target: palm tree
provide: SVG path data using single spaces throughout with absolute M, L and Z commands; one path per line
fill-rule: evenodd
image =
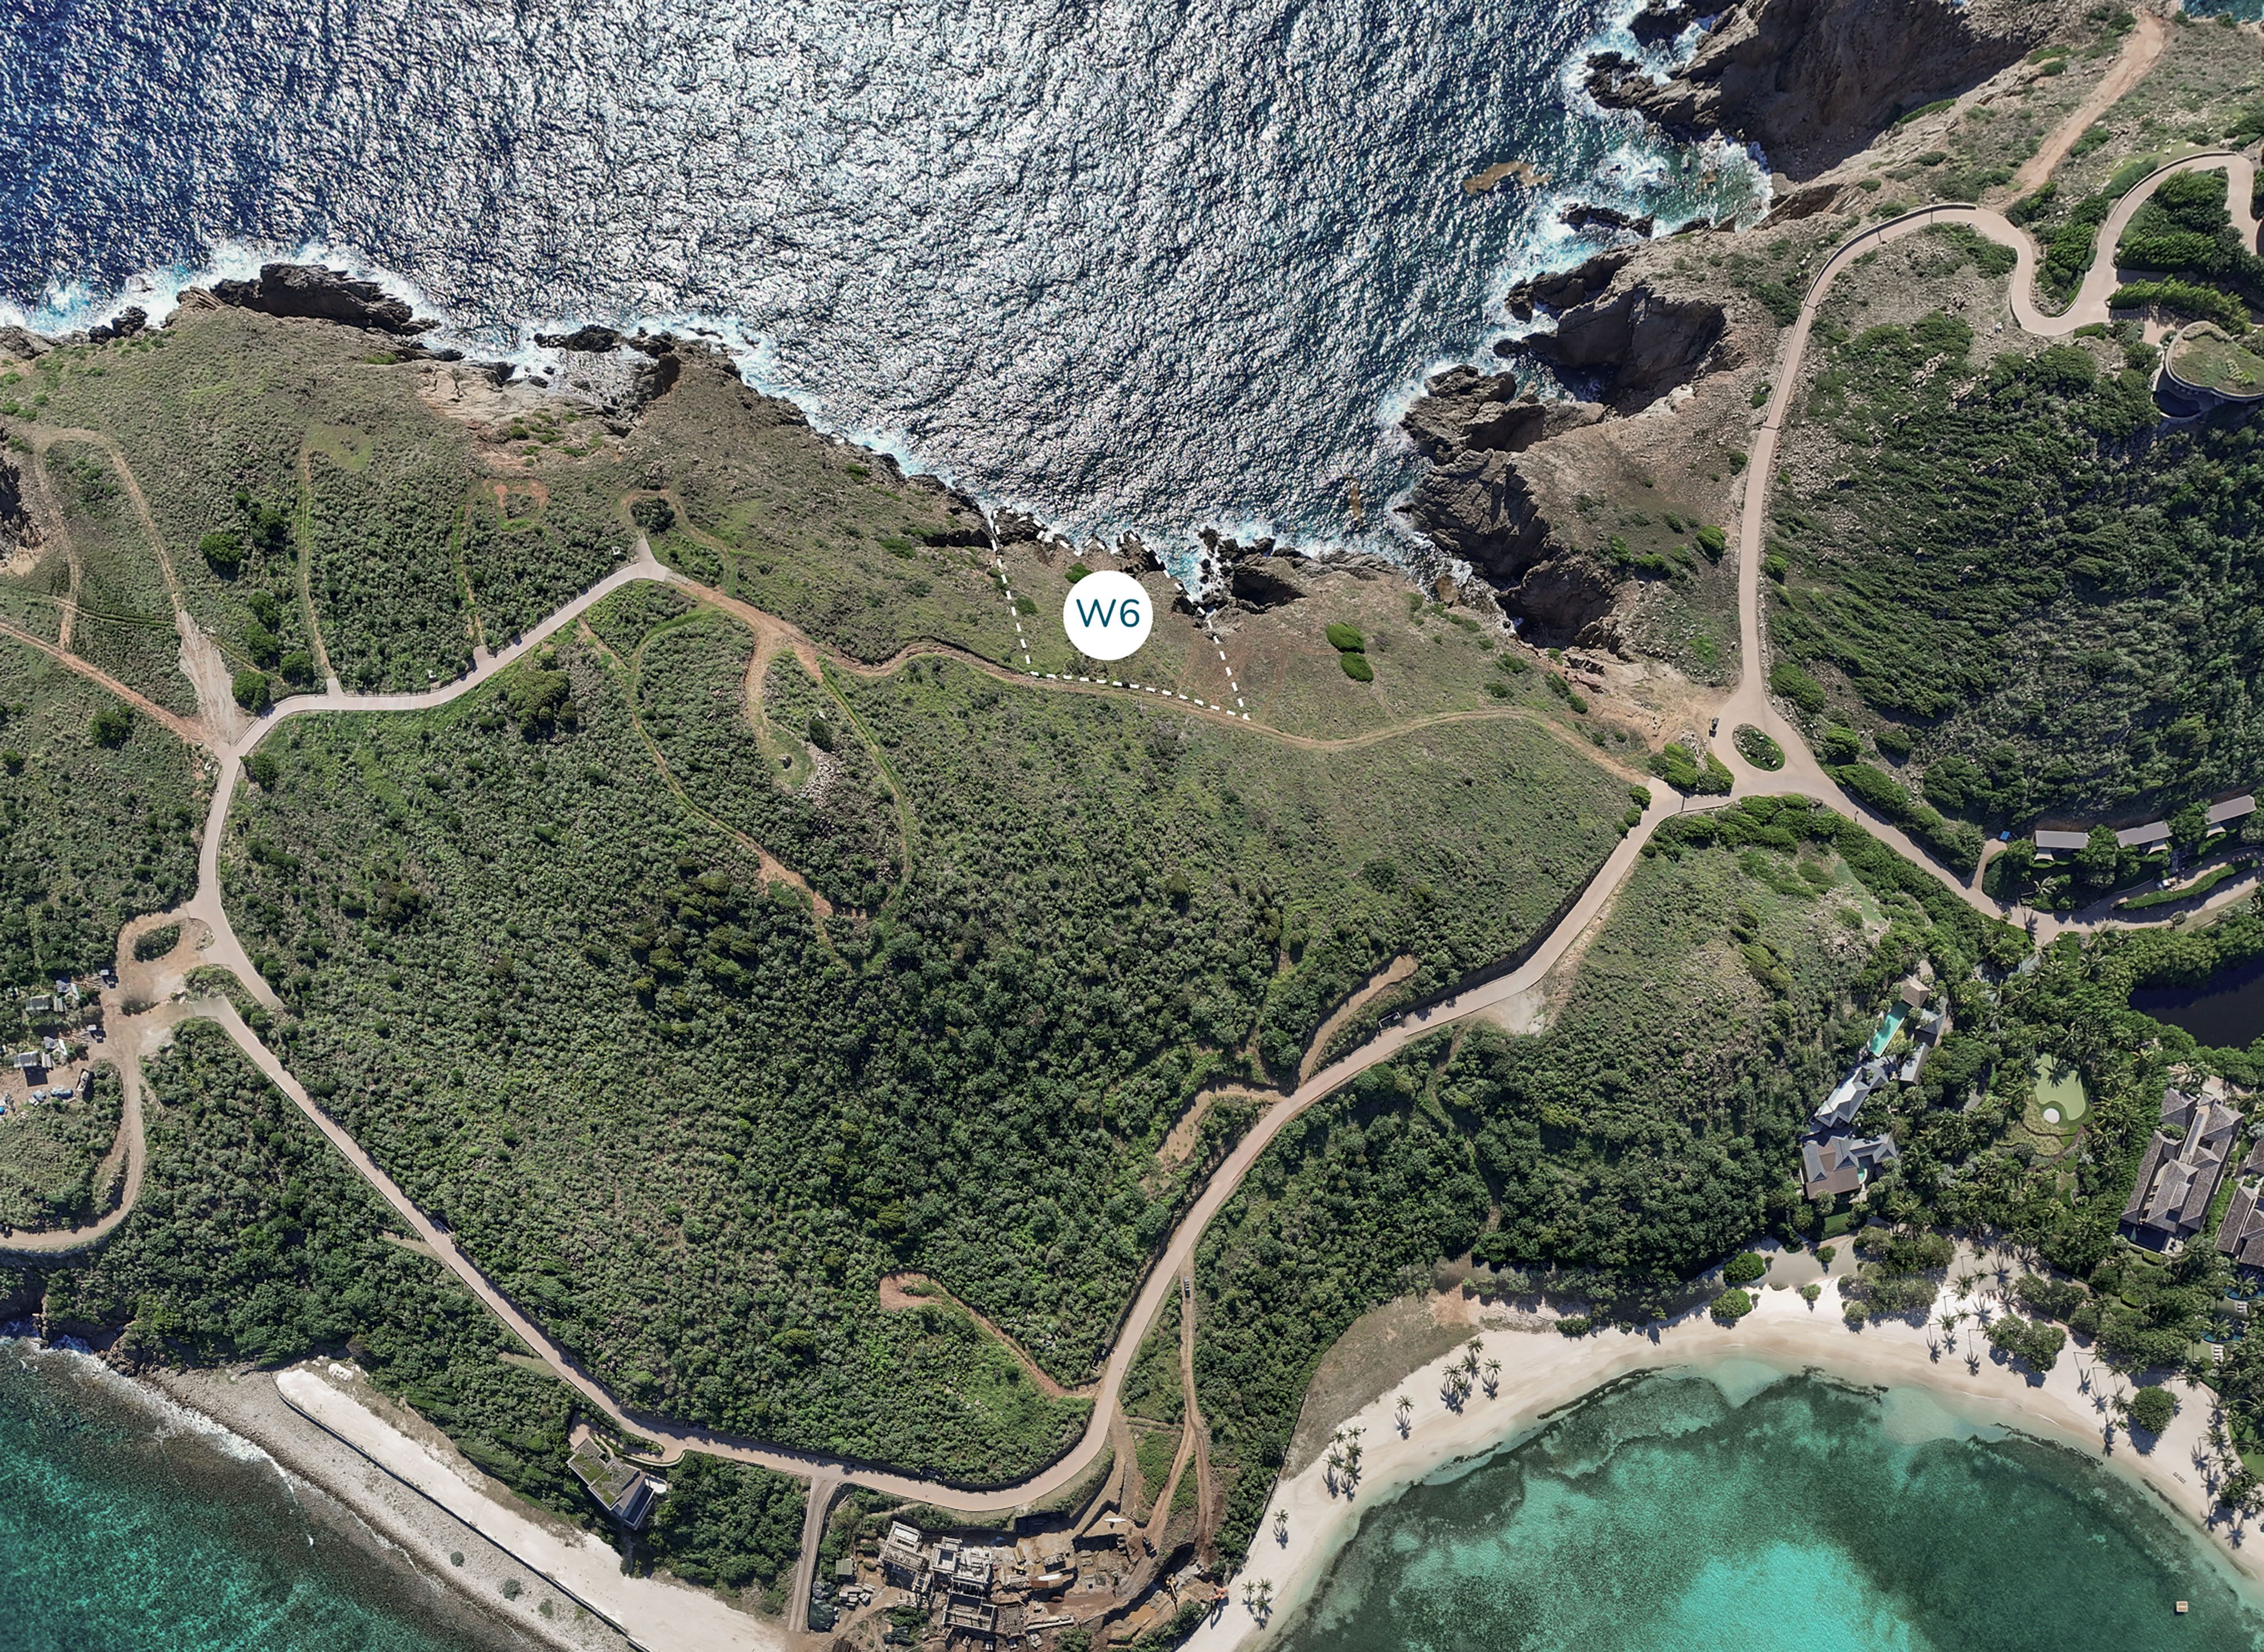
M 1489 1358 L 1484 1363 L 1485 1386 L 1490 1395 L 1497 1393 L 1501 1366 L 1499 1359 Z
M 1278 1544 L 1286 1545 L 1287 1540 L 1288 1515 L 1285 1507 L 1275 1511 L 1274 1519 L 1275 1536 Z
M 1397 1395 L 1395 1409 L 1397 1415 L 1398 1424 L 1404 1437 L 1408 1431 L 1413 1403 L 1403 1391 Z
M 1969 1295 L 1977 1281 L 1977 1275 L 1969 1272 L 1957 1275 L 1954 1282 L 1955 1293 L 1962 1301 Z
M 1945 1308 L 1939 1316 L 1939 1322 L 1943 1331 L 1945 1343 L 1954 1350 L 1956 1344 L 1955 1331 L 1964 1315 L 1958 1310 Z

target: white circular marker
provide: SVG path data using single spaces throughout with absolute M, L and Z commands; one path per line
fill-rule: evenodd
M 1148 638 L 1153 625 L 1153 600 L 1138 582 L 1121 571 L 1107 570 L 1091 573 L 1072 585 L 1063 608 L 1063 624 L 1070 642 L 1088 657 L 1107 661 L 1123 660 L 1136 652 Z
M 2048 1107 L 2043 1110 L 2043 1117 L 2046 1123 L 2055 1125 L 2061 1121 L 2061 1114 L 2057 1108 Z

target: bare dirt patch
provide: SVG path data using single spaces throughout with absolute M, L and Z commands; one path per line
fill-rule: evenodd
M 1443 1326 L 1432 1312 L 1433 1292 L 1400 1297 L 1361 1315 L 1322 1358 L 1307 1393 L 1284 1464 L 1284 1476 L 1294 1476 L 1326 1450 L 1332 1432 L 1346 1418 L 1391 1390 L 1410 1373 L 1468 1342 L 1469 1328 L 1460 1322 Z

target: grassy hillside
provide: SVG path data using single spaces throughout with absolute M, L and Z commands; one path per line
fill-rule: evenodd
M 2140 374 L 2123 368 L 2124 347 L 2098 339 L 1988 356 L 1962 319 L 1936 315 L 1911 327 L 1879 326 L 1827 344 L 1796 450 L 1804 482 L 1774 493 L 1768 619 L 1781 668 L 1774 684 L 1817 719 L 1845 718 L 1863 735 L 1852 753 L 1883 757 L 1934 808 L 1988 826 L 2023 824 L 2041 813 L 2159 808 L 2254 782 L 2264 767 L 2264 724 L 2248 685 L 2260 663 L 2252 617 L 2264 595 L 2244 547 L 2259 534 L 2256 482 L 2264 475 L 2264 426 L 2233 414 L 2183 430 L 2159 427 Z
M 587 411 L 566 407 L 531 426 L 501 398 L 481 417 L 444 417 L 422 395 L 444 390 L 432 366 L 402 362 L 359 330 L 224 310 L 184 312 L 162 334 L 58 351 L 13 370 L 7 407 L 43 443 L 54 431 L 90 431 L 117 444 L 57 438 L 36 460 L 82 564 L 82 604 L 127 617 L 89 631 L 81 651 L 99 663 L 138 641 L 126 679 L 170 704 L 185 696 L 157 560 L 116 467 L 120 455 L 142 494 L 192 617 L 215 636 L 233 669 L 270 671 L 274 696 L 316 682 L 317 637 L 348 688 L 411 690 L 461 673 L 479 641 L 496 646 L 618 565 L 635 539 L 619 502 L 627 485 L 620 446 Z M 163 620 L 163 634 L 112 636 L 136 616 Z M 53 581 L 54 547 L 32 580 Z
M 1486 1026 L 1434 1039 L 1315 1107 L 1283 1130 L 1201 1243 L 1196 1373 L 1200 1403 L 1230 1489 L 1223 1542 L 1235 1548 L 1254 1532 L 1315 1365 L 1361 1313 L 1404 1290 L 1426 1287 L 1433 1264 L 1477 1247 L 1484 1261 L 1570 1272 L 1567 1286 L 1640 1306 L 1736 1248 L 1767 1221 L 1796 1213 L 1796 1127 L 1861 1031 L 1845 1003 L 1870 960 L 1880 904 L 1829 845 L 1779 828 L 1779 843 L 1685 850 L 1645 859 L 1615 905 L 1545 1034 L 1515 1039 Z
M 114 960 L 119 930 L 133 916 L 172 906 L 192 891 L 206 789 L 194 754 L 171 732 L 77 674 L 24 645 L 0 639 L 0 985 L 30 985 L 62 974 L 81 974 Z
M 0 1223 L 25 1229 L 91 1221 L 98 1214 L 97 1198 L 107 1190 L 96 1187 L 93 1173 L 116 1141 L 123 1091 L 114 1069 L 99 1068 L 92 1093 L 83 1102 L 75 1098 L 14 1108 L 0 1122 Z
M 1164 1134 L 1208 1075 L 1242 1069 L 1250 1041 L 1292 1061 L 1334 1001 L 1375 962 L 1415 951 L 1434 980 L 1515 951 L 1589 875 L 1618 834 L 1624 790 L 1546 735 L 1514 721 L 1456 726 L 1338 753 L 1311 752 L 1121 699 L 1010 685 L 963 666 L 922 661 L 885 680 L 833 674 L 821 691 L 789 657 L 763 679 L 766 730 L 744 715 L 745 642 L 720 619 L 674 616 L 680 598 L 629 592 L 592 617 L 604 646 L 571 642 L 445 712 L 287 725 L 274 788 L 248 793 L 230 824 L 227 895 L 247 946 L 304 1015 L 287 1032 L 294 1067 L 469 1250 L 633 1402 L 780 1439 L 969 1478 L 1009 1479 L 1054 1456 L 1082 1424 L 1084 1402 L 1046 1402 L 970 1321 L 942 1310 L 882 1314 L 880 1272 L 915 1265 L 995 1319 L 1061 1379 L 1085 1376 L 1213 1144 L 1169 1171 L 1155 1163 Z M 734 830 L 824 886 L 845 844 L 902 887 L 871 919 L 815 920 L 795 891 L 767 887 Z M 820 764 L 833 777 L 822 804 L 783 789 Z M 656 744 L 702 813 L 687 812 L 651 761 Z

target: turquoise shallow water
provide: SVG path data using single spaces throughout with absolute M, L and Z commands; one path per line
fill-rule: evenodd
M 439 1620 L 447 1606 L 431 1591 L 311 1517 L 270 1461 L 142 1402 L 64 1355 L 30 1352 L 29 1345 L 0 1339 L 0 1652 L 472 1652 L 475 1647 L 515 1644 Z
M 2195 1652 L 2264 1646 L 2264 1620 L 2186 1529 L 2142 1490 L 2072 1452 L 2021 1437 L 1964 1427 L 1921 1397 L 1852 1391 L 1812 1377 L 1780 1379 L 1735 1403 L 1713 1380 L 1662 1373 L 1621 1384 L 1455 1480 L 1420 1486 L 1369 1514 L 1302 1620 L 1287 1625 L 1281 1642 L 1294 1652 L 2129 1652 L 2169 1645 Z

